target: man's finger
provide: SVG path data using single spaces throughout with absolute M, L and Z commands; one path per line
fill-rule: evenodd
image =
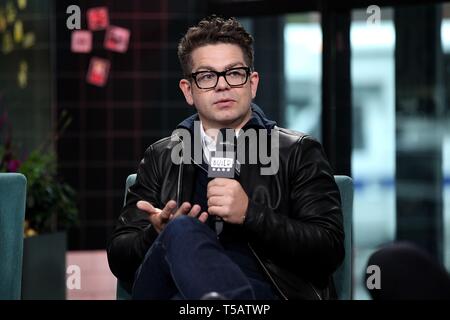
M 208 213 L 206 212 L 202 212 L 198 218 L 200 222 L 201 221 L 203 223 L 205 223 L 208 217 Z
M 142 201 L 142 200 L 137 202 L 137 208 L 141 210 L 148 212 L 146 213 L 154 214 L 158 212 L 148 201 Z
M 208 209 L 208 213 L 211 215 L 215 215 L 223 218 L 225 214 L 226 213 L 224 208 L 220 206 L 209 206 Z
M 188 214 L 189 216 L 194 217 L 198 217 L 196 216 L 200 213 L 201 209 L 200 205 L 196 204 L 192 207 L 192 208 Z
M 208 207 L 213 206 L 220 206 L 224 204 L 223 201 L 224 200 L 223 197 L 219 196 L 211 196 L 213 197 L 208 197 L 207 203 Z
M 209 182 L 207 186 L 208 188 L 214 186 L 226 186 L 230 179 L 226 178 L 215 178 Z
M 173 213 L 176 208 L 177 204 L 176 203 L 174 200 L 171 200 L 167 202 L 160 215 L 162 219 L 167 220 L 168 220 Z
M 214 196 L 223 196 L 227 191 L 227 189 L 223 187 L 216 186 L 212 186 L 207 189 L 207 198 Z
M 172 218 L 175 218 L 181 215 L 184 215 L 188 213 L 191 208 L 191 204 L 188 202 L 184 202 L 178 209 Z

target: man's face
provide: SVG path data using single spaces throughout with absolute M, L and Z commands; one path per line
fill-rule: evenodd
M 189 81 L 185 79 L 180 80 L 179 86 L 183 93 L 188 104 L 195 105 L 201 121 L 206 129 L 227 127 L 234 128 L 240 128 L 247 122 L 251 115 L 250 105 L 252 100 L 256 95 L 259 77 L 257 72 L 251 72 L 246 83 L 238 87 L 230 87 L 223 77 L 219 77 L 218 83 L 215 88 L 207 89 L 199 89 L 193 80 Z M 221 43 L 220 44 L 206 45 L 198 48 L 193 51 L 191 55 L 193 65 L 192 72 L 206 71 L 211 70 L 221 72 L 232 68 L 241 67 L 248 67 L 244 59 L 244 55 L 242 50 L 238 45 Z

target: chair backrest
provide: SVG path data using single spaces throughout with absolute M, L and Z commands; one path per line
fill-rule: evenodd
M 26 196 L 26 185 L 27 181 L 24 175 L 17 173 L 0 173 L 0 299 L 17 300 L 21 298 L 22 263 L 23 255 L 23 245 L 24 223 Z
M 351 177 L 336 175 L 335 180 L 339 189 L 341 197 L 341 204 L 343 215 L 343 220 L 345 236 L 344 247 L 345 245 L 345 257 L 342 264 L 334 274 L 333 277 L 336 288 L 338 299 L 343 300 L 352 300 L 352 279 L 353 257 L 352 251 L 353 245 L 352 220 L 353 220 L 353 182 Z
M 136 178 L 136 174 L 132 174 L 128 176 L 126 180 L 125 194 L 124 197 L 124 206 L 126 203 L 126 197 L 129 187 L 132 187 L 130 186 L 134 185 Z
M 345 256 L 343 264 L 338 269 L 333 276 L 338 298 L 342 300 L 352 300 L 352 267 L 353 263 L 352 244 L 352 227 L 353 205 L 353 180 L 347 176 L 336 175 L 335 180 L 339 189 L 341 197 L 343 217 L 345 237 Z M 129 299 L 130 297 L 119 281 L 117 284 L 117 299 Z M 135 183 L 136 174 L 132 174 L 127 177 L 125 190 L 124 205 L 125 205 L 127 189 Z
M 120 281 L 117 281 L 116 294 L 117 301 L 118 300 L 127 300 L 131 299 L 131 297 L 129 293 L 125 290 L 126 285 Z M 126 203 L 126 198 L 129 187 L 130 187 L 135 183 L 136 175 L 137 174 L 132 174 L 127 177 L 126 182 L 124 198 L 124 207 Z

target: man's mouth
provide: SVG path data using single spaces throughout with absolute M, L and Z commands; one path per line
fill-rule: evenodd
M 215 101 L 214 104 L 219 106 L 222 107 L 228 106 L 232 104 L 232 103 L 236 101 L 232 99 L 222 99 Z

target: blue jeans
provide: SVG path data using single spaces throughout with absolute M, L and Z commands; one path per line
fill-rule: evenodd
M 197 219 L 187 216 L 180 216 L 166 225 L 165 229 L 161 232 L 148 251 L 141 265 L 137 271 L 132 292 L 132 299 L 188 299 L 197 300 L 207 293 L 216 292 L 228 299 L 276 299 L 270 284 L 259 280 L 248 278 L 239 267 L 226 253 L 219 241 L 214 231 Z

